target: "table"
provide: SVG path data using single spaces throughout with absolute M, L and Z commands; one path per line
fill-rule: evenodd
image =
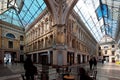
M 72 75 L 65 75 L 64 78 L 64 80 L 75 80 L 75 77 Z

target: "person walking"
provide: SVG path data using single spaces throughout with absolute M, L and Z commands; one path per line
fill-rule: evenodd
M 82 66 L 79 70 L 80 80 L 93 80 L 88 74 L 84 68 Z
M 104 59 L 102 59 L 102 64 L 104 64 Z
M 93 62 L 93 58 L 91 57 L 89 61 L 90 70 L 92 70 Z
M 96 57 L 93 57 L 93 60 L 94 68 L 98 69 L 97 68 L 97 62 Z
M 7 59 L 6 64 L 10 63 L 9 62 L 9 59 Z
M 33 65 L 32 61 L 30 57 L 27 57 L 24 63 L 24 67 L 25 71 L 26 80 L 34 80 L 34 75 L 38 74 L 37 73 L 37 67 Z

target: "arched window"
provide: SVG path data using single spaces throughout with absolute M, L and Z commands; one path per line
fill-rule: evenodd
M 6 36 L 8 38 L 15 38 L 15 36 L 11 33 L 7 33 Z

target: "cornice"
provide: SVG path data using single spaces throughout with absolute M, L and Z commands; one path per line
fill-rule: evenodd
M 42 16 L 45 16 L 48 12 L 47 8 L 45 8 L 39 16 L 38 14 L 38 17 L 28 26 L 25 30 L 25 32 L 27 32 L 39 21 L 44 17 Z

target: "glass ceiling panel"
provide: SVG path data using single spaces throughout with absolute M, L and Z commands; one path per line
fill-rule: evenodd
M 104 35 L 108 35 L 114 39 L 116 35 L 115 35 L 117 31 L 118 27 L 118 20 L 120 16 L 120 0 L 78 0 L 78 1 L 75 7 L 74 6 L 74 10 L 78 13 L 85 24 L 91 32 L 97 41 L 99 42 Z M 14 24 L 21 27 L 25 27 L 31 24 L 38 16 L 46 7 L 46 3 L 45 5 L 44 0 L 0 0 L 0 20 L 6 21 L 10 23 Z
M 118 0 L 78 0 L 77 4 L 75 5 L 74 10 L 78 13 L 80 17 L 86 25 L 93 35 L 98 42 L 100 42 L 100 41 L 103 37 L 104 35 L 108 35 L 114 39 L 115 37 L 116 31 L 118 27 L 118 19 L 120 15 L 120 1 Z
M 93 35 L 96 35 L 94 37 L 98 40 L 100 39 L 96 36 L 99 36 L 94 33 L 98 31 L 97 30 L 94 26 L 96 25 L 94 24 L 98 22 L 97 19 L 94 21 L 95 15 L 90 15 L 94 13 L 95 14 L 93 10 L 94 10 L 94 6 L 90 3 L 94 3 L 90 0 L 84 0 L 86 1 L 82 0 L 84 1 L 80 0 L 79 0 L 75 7 L 73 8 L 76 10 L 80 13 L 79 15 L 84 18 L 81 19 L 84 21 L 86 25 Z M 86 15 L 83 14 L 88 13 L 86 14 L 90 16 L 86 18 Z M 82 4 L 81 5 L 81 6 L 78 5 Z M 92 7 L 87 7 L 90 6 Z M 82 7 L 82 8 L 81 9 L 81 7 Z M 88 8 L 89 8 L 89 9 L 88 10 Z M 77 10 L 78 9 L 80 10 Z M 90 10 L 90 11 L 89 12 L 89 10 Z M 88 20 L 88 18 L 89 18 L 89 19 Z
M 88 18 L 90 19 L 86 21 L 89 23 L 92 23 L 88 25 L 91 26 L 91 29 L 94 25 L 94 24 L 91 18 Z
M 43 0 L 11 0 L 14 2 L 9 5 L 15 6 L 15 8 L 11 7 L 6 9 L 2 12 L 1 10 L 0 12 L 0 20 L 6 21 L 12 24 L 14 24 L 20 27 L 25 27 L 31 24 L 38 16 L 46 7 L 46 5 Z M 16 9 L 16 5 L 14 5 L 12 4 L 16 2 L 14 1 L 18 2 L 23 1 L 23 3 L 22 2 L 21 5 L 23 4 L 22 8 L 21 9 L 18 13 L 18 10 Z M 1 4 L 3 6 L 7 6 L 8 1 L 6 0 L 2 0 L 1 2 L 0 0 L 0 9 L 4 9 L 4 7 L 1 7 Z M 16 4 L 20 5 L 21 4 L 16 3 Z M 5 1 L 7 2 L 4 2 Z

